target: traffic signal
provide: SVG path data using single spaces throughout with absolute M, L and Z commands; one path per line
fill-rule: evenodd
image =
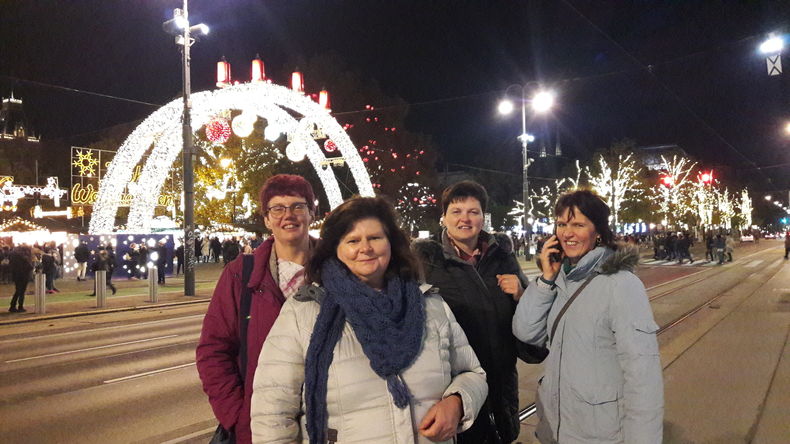
M 660 180 L 663 185 L 667 187 L 671 187 L 674 186 L 674 179 L 673 177 L 668 175 L 663 175 Z
M 699 181 L 704 184 L 711 184 L 713 180 L 713 172 L 712 170 L 708 172 L 701 172 L 699 175 Z
M 788 224 L 788 218 L 786 217 L 782 218 L 780 220 L 782 224 Z

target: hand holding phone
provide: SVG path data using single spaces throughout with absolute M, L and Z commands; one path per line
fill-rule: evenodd
M 563 252 L 561 244 L 557 238 L 557 243 L 552 247 L 560 251 L 551 253 L 550 252 L 549 257 L 550 261 L 556 263 L 562 262 L 563 256 Z M 556 234 L 555 237 L 556 239 Z

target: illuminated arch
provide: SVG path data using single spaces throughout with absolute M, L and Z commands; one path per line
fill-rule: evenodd
M 282 86 L 269 83 L 248 83 L 211 91 L 200 92 L 191 95 L 192 102 L 191 115 L 193 128 L 200 128 L 221 111 L 232 109 L 253 113 L 282 129 L 288 136 L 289 143 L 286 152 L 301 158 L 302 153 L 308 158 L 321 181 L 331 208 L 342 203 L 342 195 L 332 167 L 322 167 L 321 162 L 327 159 L 312 135 L 312 129 L 317 128 L 334 141 L 353 175 L 359 195 L 374 196 L 370 178 L 357 150 L 344 130 L 325 108 L 304 95 Z M 94 207 L 89 229 L 91 233 L 107 233 L 112 231 L 121 196 L 132 175 L 134 168 L 153 143 L 153 148 L 135 185 L 128 190 L 133 197 L 126 228 L 131 232 L 148 232 L 160 192 L 171 166 L 183 149 L 181 120 L 183 107 L 181 99 L 176 99 L 154 112 L 138 126 L 122 144 L 102 180 Z

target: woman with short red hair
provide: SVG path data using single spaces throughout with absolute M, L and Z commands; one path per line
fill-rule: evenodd
M 286 299 L 292 296 L 305 280 L 305 265 L 315 242 L 307 233 L 315 213 L 315 197 L 310 183 L 300 176 L 290 175 L 274 175 L 264 185 L 260 193 L 261 210 L 266 226 L 273 234 L 249 255 L 241 255 L 227 265 L 217 284 L 204 321 L 200 340 L 196 352 L 198 372 L 215 415 L 220 423 L 216 435 L 235 435 L 236 444 L 251 443 L 250 418 L 250 405 L 253 378 L 262 346 Z

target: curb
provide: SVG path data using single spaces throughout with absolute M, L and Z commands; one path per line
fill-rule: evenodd
M 211 298 L 204 298 L 194 300 L 170 302 L 153 305 L 144 305 L 112 308 L 100 309 L 90 311 L 74 312 L 58 314 L 36 316 L 10 320 L 0 321 L 0 326 L 58 319 L 73 317 L 94 315 L 146 309 L 154 309 L 159 308 L 210 302 Z

